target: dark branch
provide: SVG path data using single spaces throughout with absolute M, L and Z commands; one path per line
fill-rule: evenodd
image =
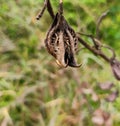
M 105 60 L 111 62 L 109 61 L 115 59 L 116 55 L 114 50 L 110 47 L 106 45 L 103 45 L 100 40 L 99 40 L 92 35 L 90 35 L 82 33 L 77 33 L 83 35 L 84 35 L 91 38 L 94 45 L 94 47 L 92 47 L 86 43 L 86 42 L 79 37 L 79 41 L 80 39 L 82 41 L 81 45 L 82 43 L 84 46 L 95 54 L 100 56 L 105 59 Z M 105 48 L 109 49 L 112 53 L 112 57 L 111 58 L 107 58 L 107 56 L 102 52 L 101 48 Z M 83 42 L 84 41 L 84 44 Z
M 55 17 L 52 6 L 51 5 L 50 0 L 45 0 L 44 3 L 44 5 L 42 9 L 36 17 L 37 20 L 39 20 L 42 16 L 43 15 L 46 8 L 47 8 L 47 9 L 49 13 L 52 18 L 53 19 L 54 19 L 54 15 Z
M 95 48 L 98 50 L 100 50 L 102 45 L 102 43 L 91 34 L 80 33 L 80 31 L 78 34 L 86 36 L 91 38 Z
M 103 52 L 100 51 L 102 50 L 96 50 L 96 49 L 92 47 L 88 44 L 81 38 L 78 36 L 78 39 L 80 43 L 94 54 L 101 57 L 106 61 L 110 63 L 111 59 L 110 61 L 110 57 L 109 59 Z
M 96 38 L 99 38 L 99 28 L 102 21 L 107 15 L 109 11 L 108 9 L 107 11 L 106 11 L 103 13 L 102 14 L 98 19 L 96 29 Z
M 52 6 L 50 2 L 50 0 L 48 0 L 47 5 L 47 9 L 49 13 L 52 18 L 53 20 L 55 16 L 53 10 Z
M 42 9 L 36 17 L 37 20 L 39 20 L 42 16 L 44 14 L 45 8 L 46 10 L 48 0 L 45 0 L 44 3 L 44 5 Z
M 59 12 L 62 16 L 63 12 L 63 2 L 64 1 L 60 0 L 59 7 Z

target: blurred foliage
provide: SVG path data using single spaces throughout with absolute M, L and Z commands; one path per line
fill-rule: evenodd
M 120 125 L 120 99 L 119 95 L 114 102 L 110 102 L 106 101 L 106 97 L 111 92 L 116 90 L 120 91 L 120 83 L 113 77 L 110 66 L 104 61 L 98 57 L 94 56 L 91 52 L 84 50 L 78 53 L 76 57 L 78 61 L 84 65 L 79 69 L 69 68 L 61 69 L 57 66 L 53 57 L 49 55 L 44 46 L 44 39 L 47 31 L 52 21 L 52 20 L 47 11 L 46 11 L 40 21 L 36 21 L 35 17 L 43 5 L 44 1 L 42 0 L 0 0 L 0 125 L 3 126 L 74 126 L 93 126 L 93 125 L 118 126 Z M 64 16 L 74 29 L 78 32 L 82 31 L 83 33 L 95 34 L 97 18 L 105 11 L 108 10 L 110 11 L 107 17 L 103 21 L 100 28 L 101 41 L 113 47 L 117 54 L 118 59 L 120 59 L 120 31 L 119 27 L 120 19 L 120 5 L 118 0 L 114 1 L 110 0 L 77 0 L 71 1 L 67 0 L 63 0 L 64 4 Z M 99 84 L 107 81 L 115 83 L 113 88 L 108 90 L 108 91 L 100 89 Z M 51 0 L 55 12 L 57 12 L 59 0 Z M 83 36 L 84 40 L 90 41 L 90 40 Z M 110 56 L 109 52 L 105 52 Z

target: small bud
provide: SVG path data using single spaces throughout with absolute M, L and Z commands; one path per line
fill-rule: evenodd
M 117 80 L 120 80 L 120 62 L 115 59 L 111 61 L 111 67 L 114 75 Z

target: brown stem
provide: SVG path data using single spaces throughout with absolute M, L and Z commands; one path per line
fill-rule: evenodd
M 110 62 L 110 59 L 105 55 L 100 51 L 102 50 L 96 50 L 96 49 L 92 47 L 88 44 L 81 38 L 78 36 L 78 39 L 80 43 L 94 54 L 103 58 L 105 61 Z
M 59 7 L 59 12 L 62 16 L 63 12 L 63 2 L 64 1 L 60 0 Z
M 78 33 L 78 34 L 83 35 L 84 35 L 91 38 L 95 48 L 98 50 L 101 48 L 101 44 L 102 45 L 100 41 L 91 34 L 87 34 L 79 32 Z
M 102 21 L 106 16 L 108 14 L 109 10 L 108 10 L 103 13 L 102 14 L 98 19 L 96 29 L 96 38 L 99 38 L 99 28 Z
M 49 13 L 52 18 L 53 20 L 55 16 L 53 10 L 52 6 L 50 2 L 50 0 L 48 0 L 47 5 L 47 9 Z
M 42 16 L 47 6 L 48 0 L 45 0 L 44 3 L 44 5 L 42 9 L 36 17 L 37 20 L 39 20 Z
M 55 17 L 52 6 L 51 5 L 50 0 L 45 0 L 44 3 L 44 5 L 42 9 L 36 17 L 37 20 L 39 20 L 42 16 L 43 15 L 46 8 L 46 6 L 49 13 L 52 18 L 53 19 L 54 19 L 54 15 Z
M 94 54 L 101 56 L 101 57 L 105 59 L 105 60 L 111 62 L 109 61 L 115 59 L 116 55 L 114 50 L 109 46 L 105 45 L 101 45 L 103 44 L 99 41 L 101 40 L 99 40 L 92 35 L 90 35 L 82 33 L 77 33 L 83 35 L 84 35 L 91 38 L 94 44 L 94 47 L 96 48 L 94 48 L 89 45 L 84 41 L 85 44 L 87 44 L 87 47 L 91 47 L 90 48 L 91 49 L 93 49 L 89 51 L 95 51 Z M 109 49 L 112 53 L 112 57 L 110 58 L 109 58 L 104 54 L 103 53 L 101 50 L 102 47 L 105 48 Z M 81 39 L 80 37 L 79 39 Z M 90 49 L 88 48 L 86 48 L 88 49 Z M 97 53 L 98 54 L 96 54 L 96 53 Z M 85 46 L 85 47 L 86 47 L 86 46 Z

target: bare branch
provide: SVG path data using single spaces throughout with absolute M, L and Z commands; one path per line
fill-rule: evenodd
M 53 20 L 55 16 L 53 10 L 52 6 L 50 2 L 50 0 L 48 0 L 47 5 L 47 9 L 49 13 L 52 18 Z
M 86 36 L 91 38 L 95 48 L 98 50 L 100 50 L 102 45 L 102 43 L 91 34 L 80 33 L 80 31 L 78 34 Z
M 103 13 L 102 14 L 98 19 L 96 29 L 96 38 L 99 38 L 99 29 L 100 25 L 103 20 L 107 15 L 109 12 L 109 10 L 108 10 Z
M 59 12 L 62 16 L 63 12 L 63 2 L 64 1 L 60 0 L 59 7 Z
M 54 19 L 54 15 L 55 17 L 52 6 L 51 5 L 50 0 L 45 0 L 44 3 L 44 5 L 42 9 L 36 17 L 37 20 L 39 20 L 42 16 L 43 15 L 46 8 L 47 8 L 47 9 L 49 13 L 52 18 L 53 19 Z
M 44 3 L 44 5 L 42 9 L 36 17 L 37 20 L 39 20 L 42 16 L 43 15 L 45 10 L 47 6 L 48 0 L 45 0 Z
M 103 47 L 109 49 L 112 53 L 112 57 L 108 59 L 110 60 L 115 59 L 116 55 L 114 50 L 109 46 L 105 45 L 102 44 L 101 41 L 96 38 L 92 35 L 84 34 L 85 33 L 80 33 L 78 34 L 84 35 L 91 38 L 94 44 L 94 46 L 93 50 L 95 50 L 96 48 L 97 53 L 100 53 L 101 56 L 101 54 L 104 55 L 101 51 L 102 46 Z M 89 45 L 88 45 L 89 47 L 91 46 Z M 87 44 L 85 41 L 84 42 Z M 87 49 L 89 49 L 88 47 Z M 92 51 L 91 49 L 90 51 Z M 85 45 L 85 47 L 86 47 L 86 46 Z M 99 54 L 97 54 L 97 55 L 98 55 Z M 102 55 L 102 57 L 103 57 L 103 56 Z M 106 55 L 106 57 L 107 57 L 107 56 Z
M 88 44 L 81 38 L 78 36 L 78 39 L 80 43 L 94 54 L 101 57 L 106 61 L 110 63 L 110 59 L 105 55 L 100 51 L 102 50 L 96 50 L 96 49 L 92 47 Z

